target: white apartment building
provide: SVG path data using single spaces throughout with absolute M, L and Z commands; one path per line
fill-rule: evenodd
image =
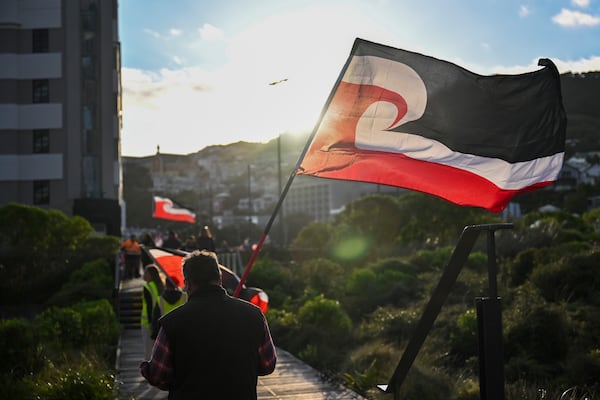
M 366 195 L 376 193 L 382 193 L 399 195 L 408 191 L 404 189 L 368 183 L 319 178 L 301 175 L 295 177 L 283 204 L 284 211 L 286 215 L 294 213 L 304 213 L 314 218 L 314 220 L 321 222 L 330 222 L 334 215 L 344 210 L 345 206 L 349 203 Z
M 117 0 L 0 0 L 0 144 L 0 205 L 12 202 L 60 210 L 69 215 L 82 215 L 99 231 L 120 236 L 121 229 L 121 169 L 120 140 L 122 107 L 121 101 L 120 54 Z

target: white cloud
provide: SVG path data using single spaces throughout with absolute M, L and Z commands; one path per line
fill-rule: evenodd
M 561 12 L 553 17 L 552 19 L 556 24 L 567 27 L 586 26 L 593 26 L 600 25 L 600 17 L 587 14 L 577 11 L 570 10 L 566 9 L 561 9 Z
M 576 73 L 583 73 L 595 71 L 600 71 L 600 56 L 594 56 L 596 57 L 584 58 L 577 60 L 568 60 L 552 59 L 560 74 L 569 72 Z M 537 70 L 541 68 L 538 64 L 539 57 L 532 60 L 530 64 L 526 65 L 504 66 L 497 66 L 490 69 L 487 73 L 496 74 L 516 74 L 529 72 Z
M 587 8 L 590 4 L 590 0 L 571 0 L 571 3 L 576 6 L 583 8 Z
M 220 40 L 224 38 L 224 32 L 220 29 L 210 24 L 206 23 L 198 30 L 202 39 L 209 41 Z
M 595 71 L 600 71 L 600 56 L 596 56 L 594 57 L 586 58 L 578 60 L 570 61 L 555 60 L 554 62 L 561 73 L 568 72 L 579 73 L 583 73 Z
M 154 30 L 145 27 L 144 32 L 147 34 L 155 38 L 160 39 L 169 39 L 169 38 L 181 36 L 184 32 L 180 29 L 174 28 L 169 29 L 167 34 L 166 35 Z
M 147 34 L 154 37 L 155 38 L 160 38 L 161 36 L 159 32 L 152 30 L 148 28 L 145 28 L 144 31 Z
M 530 15 L 531 11 L 528 6 L 524 5 L 521 5 L 519 9 L 519 16 L 522 17 L 526 17 Z

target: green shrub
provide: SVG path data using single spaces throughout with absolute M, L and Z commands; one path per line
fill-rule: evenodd
M 377 360 L 373 359 L 368 367 L 363 372 L 345 373 L 343 375 L 344 385 L 353 391 L 362 395 L 366 395 L 367 391 L 373 388 L 382 381 L 378 379 L 377 374 L 377 368 L 376 366 Z
M 422 250 L 418 251 L 415 255 L 410 258 L 410 263 L 411 263 L 419 267 L 421 271 L 425 271 L 438 270 L 442 269 L 447 264 L 454 249 L 453 247 L 447 246 L 448 247 L 443 247 L 433 250 Z
M 384 384 L 388 382 L 395 368 L 401 353 L 395 346 L 376 338 L 352 350 L 348 363 L 345 367 L 346 372 L 342 376 L 346 386 L 363 395 L 368 395 L 371 390 L 376 389 L 376 384 Z
M 368 313 L 379 305 L 381 292 L 378 286 L 376 273 L 373 269 L 367 268 L 354 269 L 347 279 L 345 288 L 346 296 L 344 303 L 346 309 L 351 310 L 351 315 L 356 319 L 363 315 Z
M 343 349 L 352 342 L 352 322 L 350 318 L 338 302 L 319 295 L 305 303 L 298 311 L 298 331 L 295 336 L 295 347 L 299 349 L 298 354 L 307 362 L 317 368 L 334 369 L 345 357 Z
M 544 298 L 549 301 L 558 301 L 563 300 L 572 301 L 579 300 L 583 302 L 600 305 L 600 297 L 597 292 L 600 285 L 600 275 L 597 270 L 600 263 L 600 252 L 596 252 L 591 254 L 575 255 L 547 265 L 538 265 L 531 274 L 531 280 L 539 289 Z
M 525 283 L 536 264 L 536 254 L 539 250 L 532 248 L 530 248 L 518 253 L 513 262 L 508 265 L 508 274 L 510 282 L 512 286 L 518 286 Z
M 287 311 L 270 308 L 267 314 L 270 329 L 273 339 L 277 346 L 291 350 L 293 346 L 291 343 L 292 342 L 292 338 L 298 329 L 297 314 Z
M 82 267 L 76 270 L 71 273 L 67 282 L 53 295 L 47 300 L 46 304 L 57 306 L 68 306 L 78 302 L 87 300 L 106 299 L 112 297 L 113 285 L 113 277 L 110 264 L 104 259 L 98 259 L 84 263 Z
M 456 400 L 478 400 L 480 397 L 480 389 L 479 382 L 475 379 L 471 378 L 467 378 L 457 382 L 457 395 Z
M 39 336 L 43 342 L 51 346 L 51 348 L 61 349 L 64 347 L 74 347 L 78 348 L 84 343 L 84 339 L 81 314 L 71 308 L 66 308 L 50 307 L 36 317 L 34 323 Z
M 297 278 L 301 281 L 303 286 L 312 288 L 316 292 L 322 294 L 328 298 L 338 299 L 342 296 L 345 276 L 344 269 L 338 263 L 322 258 L 318 258 L 304 262 L 301 266 L 297 274 Z
M 120 328 L 112 307 L 107 299 L 93 301 L 81 302 L 69 307 L 50 307 L 35 318 L 35 324 L 38 334 L 43 342 L 50 351 L 60 352 L 65 349 L 81 349 L 86 346 L 98 352 L 101 356 L 110 358 L 118 339 Z
M 593 385 L 597 383 L 600 376 L 600 348 L 594 349 L 586 353 L 578 353 L 572 356 L 568 361 L 565 370 L 565 376 L 564 380 L 567 384 L 588 385 Z
M 431 400 L 447 399 L 452 398 L 453 384 L 450 378 L 441 370 L 428 367 L 417 364 L 414 364 L 408 374 L 405 381 L 400 389 L 400 398 L 408 399 Z
M 468 257 L 464 267 L 479 272 L 484 272 L 488 270 L 488 257 L 486 253 L 480 252 L 472 252 Z M 446 265 L 449 260 L 448 258 Z
M 0 320 L 0 361 L 0 374 L 6 374 L 18 378 L 30 372 L 33 372 L 39 366 L 40 358 L 37 350 L 38 346 L 37 341 L 32 324 L 28 320 L 20 319 Z
M 119 251 L 121 244 L 121 238 L 115 236 L 101 235 L 103 236 L 94 235 L 90 235 L 84 242 L 80 244 L 74 258 L 74 263 L 77 265 L 81 265 L 87 262 L 102 259 L 106 261 L 110 267 L 111 274 L 114 278 L 114 272 L 115 254 Z
M 278 308 L 282 307 L 284 303 L 292 297 L 297 298 L 302 292 L 301 285 L 298 285 L 291 269 L 272 261 L 267 258 L 258 260 L 257 261 L 248 277 L 247 286 L 254 286 L 262 288 L 269 295 L 269 308 Z
M 84 263 L 80 269 L 74 271 L 69 278 L 68 284 L 75 284 L 88 282 L 92 282 L 104 287 L 111 288 L 113 283 L 111 272 L 111 267 L 105 259 L 97 259 L 95 260 Z
M 378 308 L 361 321 L 357 331 L 357 337 L 362 340 L 369 340 L 375 338 L 383 338 L 392 342 L 400 343 L 408 339 L 419 319 L 420 315 L 412 309 L 406 309 L 389 306 L 378 307 Z
M 87 346 L 91 347 L 101 356 L 105 359 L 111 361 L 114 359 L 116 347 L 120 333 L 120 326 L 117 320 L 116 315 L 110 303 L 105 299 L 79 303 L 74 305 L 73 309 L 80 313 L 82 322 L 82 331 L 83 339 Z
M 88 221 L 79 216 L 69 217 L 57 210 L 46 210 L 36 207 L 13 203 L 0 207 L 0 256 L 3 266 L 0 270 L 0 304 L 18 304 L 22 302 L 39 303 L 44 301 L 55 292 L 71 271 L 80 264 L 74 264 L 75 255 L 94 231 Z
M 48 365 L 44 372 L 36 376 L 29 377 L 26 381 L 31 389 L 33 398 L 44 400 L 114 400 L 116 397 L 116 389 L 114 377 L 101 363 L 83 358 L 63 365 Z
M 358 268 L 353 270 L 346 280 L 345 289 L 346 294 L 343 301 L 345 307 L 355 320 L 373 311 L 378 307 L 386 305 L 405 306 L 419 293 L 421 286 L 415 277 L 415 269 L 412 265 L 400 262 L 395 259 L 386 259 L 365 268 Z
M 545 306 L 532 309 L 525 319 L 521 320 L 509 329 L 506 335 L 507 339 L 506 353 L 509 360 L 513 357 L 526 361 L 531 366 L 523 365 L 522 371 L 530 371 L 535 378 L 551 378 L 560 372 L 560 364 L 565 361 L 569 347 L 569 340 L 568 336 L 569 328 L 564 311 L 555 307 Z M 513 378 L 521 378 L 520 375 Z
M 451 349 L 451 353 L 456 357 L 460 358 L 461 363 L 478 354 L 477 316 L 474 309 L 469 309 L 457 317 L 456 322 L 456 327 L 451 331 L 449 336 Z

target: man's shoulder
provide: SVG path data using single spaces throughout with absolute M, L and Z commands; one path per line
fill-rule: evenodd
M 227 295 L 226 298 L 227 296 L 228 301 L 230 301 L 233 307 L 236 307 L 242 310 L 246 310 L 246 312 L 256 314 L 254 315 L 261 316 L 262 318 L 262 313 L 260 309 L 255 305 L 243 299 Z
M 172 321 L 176 321 L 183 317 L 180 316 L 184 314 L 188 311 L 186 311 L 189 307 L 188 303 L 187 303 L 175 308 L 159 318 L 159 320 L 162 326 L 163 325 L 173 323 Z

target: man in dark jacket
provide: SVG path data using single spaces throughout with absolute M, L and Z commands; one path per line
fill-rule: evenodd
M 183 273 L 189 296 L 187 303 L 175 309 L 160 319 L 161 326 L 155 343 L 151 360 L 142 362 L 139 369 L 149 383 L 169 392 L 169 400 L 199 398 L 233 400 L 256 399 L 257 376 L 271 374 L 276 366 L 276 353 L 267 322 L 259 308 L 245 301 L 229 296 L 221 285 L 221 273 L 214 253 L 203 251 L 195 251 L 184 258 Z

